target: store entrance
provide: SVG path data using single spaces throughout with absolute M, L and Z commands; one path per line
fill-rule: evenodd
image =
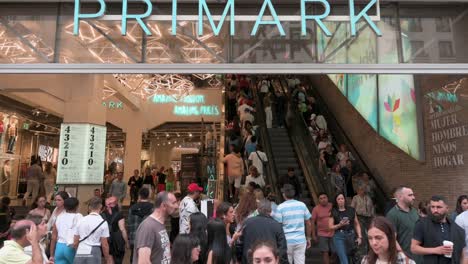
M 123 174 L 123 180 L 127 181 L 137 168 L 143 177 L 146 170 L 155 175 L 159 173 L 181 175 L 182 160 L 196 156 L 196 164 L 188 165 L 187 179 L 182 188 L 190 181 L 196 180 L 206 187 L 209 178 L 200 176 L 202 169 L 205 176 L 208 167 L 213 175 L 210 164 L 217 162 L 215 153 L 219 150 L 219 143 L 223 118 L 223 76 L 208 75 L 124 75 L 120 74 L 108 75 L 58 75 L 39 74 L 35 75 L 13 75 L 0 75 L 0 85 L 2 89 L 0 96 L 0 130 L 1 196 L 8 196 L 21 202 L 22 198 L 27 198 L 27 205 L 31 204 L 38 194 L 50 197 L 54 191 L 65 190 L 72 194 L 77 192 L 79 185 L 91 183 L 82 180 L 79 175 L 75 175 L 78 180 L 74 182 L 72 178 L 65 184 L 59 184 L 55 173 L 60 171 L 60 165 L 72 163 L 72 149 L 64 149 L 64 137 L 76 137 L 65 124 L 72 124 L 71 129 L 87 124 L 96 125 L 104 131 L 103 138 L 100 142 L 102 152 L 101 178 L 91 182 L 100 185 Z M 42 179 L 38 190 L 27 192 L 28 170 L 33 156 L 39 157 L 41 167 L 47 176 Z M 109 194 L 105 183 L 98 191 L 102 194 Z M 68 152 L 68 157 L 59 156 L 59 152 Z M 130 202 L 130 195 L 126 194 L 125 203 Z M 180 182 L 172 188 L 180 190 Z M 74 167 L 74 170 L 87 170 L 82 167 Z M 48 175 L 51 166 L 53 176 Z M 159 189 L 157 180 L 154 189 Z M 50 182 L 46 182 L 46 178 L 54 179 Z M 81 152 L 91 152 L 82 148 Z
M 256 183 L 269 188 L 264 194 L 278 194 L 281 185 L 291 170 L 298 178 L 300 198 L 307 204 L 315 204 L 319 191 L 336 192 L 330 176 L 335 165 L 324 157 L 334 158 L 340 152 L 348 153 L 339 146 L 343 144 L 352 149 L 352 142 L 334 141 L 333 138 L 346 138 L 345 131 L 329 131 L 326 124 L 328 118 L 322 108 L 327 108 L 312 84 L 315 77 L 329 81 L 320 85 L 333 89 L 350 103 L 369 125 L 376 128 L 376 133 L 388 131 L 387 125 L 396 125 L 385 115 L 379 115 L 380 97 L 384 98 L 394 90 L 388 88 L 398 81 L 401 92 L 411 101 L 412 75 L 395 75 L 378 78 L 374 75 L 348 75 L 338 74 L 325 76 L 285 75 L 146 74 L 80 75 L 69 74 L 57 75 L 36 74 L 22 76 L 0 75 L 0 84 L 8 85 L 2 91 L 0 107 L 3 114 L 3 127 L 1 157 L 2 171 L 2 194 L 19 199 L 26 198 L 28 205 L 37 193 L 27 191 L 28 171 L 32 156 L 39 156 L 45 172 L 47 163 L 58 171 L 58 176 L 43 177 L 43 187 L 36 191 L 50 198 L 52 192 L 62 189 L 77 195 L 81 186 L 97 189 L 102 196 L 112 195 L 110 185 L 116 178 L 126 182 L 135 174 L 148 180 L 152 192 L 172 190 L 184 193 L 189 184 L 195 182 L 204 189 L 208 197 L 237 202 L 242 189 L 248 188 L 248 176 L 256 173 L 264 177 Z M 398 131 L 406 130 L 407 141 L 404 145 L 412 155 L 417 155 L 418 144 L 416 124 L 416 109 L 407 107 L 412 111 L 405 118 L 411 122 L 399 125 Z M 241 157 L 240 182 L 232 181 L 229 163 L 224 157 L 233 153 Z M 120 200 L 126 205 L 135 201 L 135 193 L 126 190 Z M 355 193 L 354 179 L 344 180 L 349 197 Z M 353 172 L 370 173 L 361 160 Z M 395 140 L 385 134 L 395 145 L 402 144 L 400 139 Z M 266 156 L 255 155 L 258 151 Z M 338 137 L 332 133 L 342 133 Z M 343 162 L 340 169 L 346 166 Z

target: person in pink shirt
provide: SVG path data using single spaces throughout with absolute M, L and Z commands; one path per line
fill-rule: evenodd
M 311 221 L 312 223 L 312 239 L 316 244 L 318 241 L 319 248 L 322 253 L 323 259 L 323 264 L 330 264 L 330 253 L 333 252 L 333 243 L 332 239 L 335 231 L 329 229 L 329 224 L 328 224 L 332 207 L 332 203 L 329 203 L 328 196 L 326 193 L 323 192 L 319 194 L 319 204 L 313 208 Z M 316 225 L 317 227 L 317 232 L 316 229 Z
M 223 160 L 224 163 L 227 164 L 227 173 L 229 181 L 229 187 L 230 197 L 233 197 L 233 185 L 235 189 L 234 194 L 234 199 L 236 202 L 241 185 L 241 181 L 244 169 L 243 161 L 238 147 L 232 144 L 230 148 L 231 153 L 225 156 Z

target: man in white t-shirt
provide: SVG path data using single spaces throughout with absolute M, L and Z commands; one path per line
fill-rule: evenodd
M 101 249 L 107 264 L 112 263 L 112 258 L 109 254 L 109 246 L 108 242 L 109 232 L 109 228 L 107 223 L 99 214 L 102 208 L 102 200 L 98 197 L 93 197 L 89 202 L 89 207 L 90 213 L 80 220 L 76 229 L 74 239 L 74 247 L 77 248 L 77 253 L 74 262 L 76 264 L 101 263 Z
M 188 234 L 190 231 L 190 216 L 191 214 L 199 212 L 199 210 L 195 202 L 200 196 L 200 192 L 204 189 L 195 183 L 191 183 L 187 188 L 188 193 L 186 197 L 180 202 L 179 209 L 180 220 L 179 221 L 179 234 Z
M 268 160 L 267 155 L 262 151 L 263 149 L 261 145 L 257 143 L 256 147 L 256 151 L 252 152 L 249 156 L 248 158 L 252 165 L 256 167 L 260 177 L 263 177 L 264 173 L 263 168 L 263 163 L 267 162 Z
M 258 185 L 262 188 L 265 186 L 265 182 L 262 176 L 258 174 L 258 169 L 253 165 L 252 164 L 249 168 L 249 175 L 246 177 L 245 186 L 248 187 L 249 183 L 252 182 Z
M 245 103 L 239 106 L 237 110 L 238 110 L 239 117 L 241 117 L 247 112 L 244 110 L 249 110 L 251 112 L 255 112 L 255 109 L 247 104 Z
M 468 257 L 468 211 L 464 211 L 464 212 L 458 215 L 455 220 L 455 223 L 465 230 L 465 237 L 466 245 L 467 245 L 464 250 L 465 250 L 464 254 L 465 258 L 468 258 L 467 255 Z

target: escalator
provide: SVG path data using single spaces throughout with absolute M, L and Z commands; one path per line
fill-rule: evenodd
M 348 137 L 346 133 L 329 109 L 317 90 L 306 86 L 307 96 L 311 96 L 315 98 L 315 104 L 318 114 L 322 115 L 327 122 L 328 130 L 331 134 L 333 139 L 333 145 L 335 149 L 339 149 L 338 146 L 344 143 L 355 159 L 354 162 L 358 172 L 365 172 L 371 176 L 374 180 L 374 188 L 376 213 L 383 214 L 386 202 L 388 201 L 388 190 L 381 179 L 375 175 L 371 175 L 371 171 L 361 157 Z M 320 154 L 316 146 L 313 142 L 313 138 L 309 132 L 308 126 L 306 121 L 300 113 L 296 113 L 293 121 L 288 126 L 291 135 L 294 136 L 296 141 L 301 142 L 300 147 L 297 143 L 298 148 L 306 152 L 303 154 L 313 160 L 311 169 L 315 169 L 315 181 L 320 182 L 322 187 L 329 195 L 329 197 L 333 197 L 334 191 L 331 185 L 331 182 L 326 172 L 319 168 L 319 162 Z M 302 78 L 302 83 L 310 83 L 310 79 L 306 78 Z
M 276 193 L 280 195 L 280 179 L 286 176 L 290 168 L 294 169 L 294 174 L 298 177 L 301 188 L 301 192 L 299 200 L 303 202 L 311 209 L 313 205 L 318 203 L 317 194 L 323 190 L 320 182 L 316 180 L 317 176 L 317 170 L 308 164 L 312 164 L 312 160 L 308 153 L 299 146 L 297 135 L 291 133 L 291 129 L 278 127 L 276 128 L 266 128 L 265 115 L 258 93 L 259 88 L 256 85 L 254 95 L 255 102 L 257 106 L 257 124 L 259 124 L 259 130 L 262 145 L 265 146 L 265 151 L 269 158 L 269 165 L 271 173 L 266 180 L 271 182 L 274 187 Z M 271 80 L 273 86 L 276 91 L 282 93 L 286 96 L 286 91 L 280 79 L 275 78 Z M 296 126 L 292 123 L 289 123 L 286 119 L 287 127 Z M 304 145 L 301 141 L 300 145 Z M 259 83 L 254 80 L 254 83 Z
M 318 192 L 325 192 L 332 198 L 335 194 L 328 173 L 321 168 L 319 164 L 320 154 L 309 131 L 308 126 L 302 115 L 294 110 L 290 103 L 291 108 L 285 118 L 286 128 L 266 128 L 266 118 L 259 95 L 259 81 L 254 76 L 251 81 L 254 102 L 257 110 L 255 119 L 257 126 L 256 132 L 257 138 L 269 160 L 266 166 L 265 182 L 272 187 L 272 191 L 281 201 L 280 184 L 280 179 L 286 176 L 289 168 L 293 168 L 302 188 L 299 199 L 310 207 L 318 202 Z M 308 89 L 308 95 L 315 98 L 319 114 L 323 115 L 327 121 L 329 130 L 332 135 L 335 148 L 341 144 L 345 144 L 353 155 L 359 171 L 371 172 L 363 161 L 344 131 L 329 110 L 317 91 L 313 89 Z M 381 213 L 387 200 L 388 191 L 376 175 L 372 175 L 376 184 L 375 198 L 377 213 Z M 274 91 L 282 93 L 291 102 L 286 80 L 283 75 L 270 78 Z M 302 79 L 302 83 L 310 83 L 310 79 L 306 76 Z
M 265 178 L 264 179 L 267 186 L 271 189 L 271 193 L 278 198 L 282 196 L 278 184 L 278 173 L 273 158 L 273 151 L 270 143 L 269 136 L 269 132 L 266 127 L 265 122 L 265 113 L 262 111 L 257 111 L 255 114 L 255 123 L 257 124 L 256 133 L 257 142 L 263 146 L 263 151 L 267 155 L 268 159 L 264 168 L 265 172 L 264 174 Z M 228 192 L 229 185 L 228 181 L 228 177 L 224 177 L 223 187 L 224 191 L 224 200 L 229 202 L 230 198 Z M 255 103 L 258 107 L 260 100 L 255 92 L 252 94 L 254 95 Z M 248 173 L 248 167 L 246 161 L 244 164 L 244 174 L 247 175 Z M 255 78 L 251 83 L 251 89 L 255 91 Z M 224 98 L 226 107 L 228 104 L 228 94 L 226 93 Z M 229 149 L 228 144 L 225 144 L 224 153 L 229 153 Z M 226 133 L 226 138 L 228 138 L 230 134 Z M 228 87 L 225 87 L 226 91 L 228 90 Z M 227 121 L 227 114 L 226 119 Z

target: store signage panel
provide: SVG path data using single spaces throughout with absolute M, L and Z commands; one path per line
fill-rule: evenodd
M 105 107 L 109 109 L 124 109 L 124 105 L 122 101 L 104 101 L 103 100 L 102 105 Z
M 218 105 L 212 105 L 207 103 L 205 99 L 205 95 L 189 95 L 185 97 L 179 101 L 177 101 L 172 97 L 167 95 L 161 94 L 157 94 L 152 97 L 152 102 L 156 104 L 173 104 L 172 114 L 179 116 L 220 116 L 221 112 Z
M 353 0 L 348 0 L 349 8 L 349 15 L 343 16 L 336 16 L 330 15 L 331 11 L 330 0 L 301 0 L 299 8 L 301 16 L 289 16 L 288 21 L 297 21 L 301 22 L 301 35 L 306 37 L 307 31 L 307 21 L 314 21 L 327 36 L 331 37 L 332 35 L 323 21 L 334 21 L 349 22 L 352 36 L 357 36 L 357 31 L 356 26 L 359 21 L 365 21 L 378 36 L 382 35 L 375 21 L 380 21 L 380 9 L 379 0 L 368 0 L 367 5 L 358 12 L 356 12 L 356 6 Z M 205 17 L 212 29 L 215 36 L 218 36 L 225 21 L 229 20 L 229 28 L 231 37 L 235 35 L 236 21 L 255 21 L 250 35 L 255 36 L 260 25 L 275 25 L 282 36 L 286 35 L 282 25 L 282 17 L 278 16 L 274 6 L 271 0 L 264 0 L 258 15 L 254 16 L 242 16 L 235 13 L 235 0 L 227 0 L 224 10 L 221 16 L 217 16 L 218 23 L 217 26 L 211 13 L 206 0 L 198 0 L 198 16 L 195 17 L 198 22 L 198 35 L 203 35 L 203 22 Z M 142 14 L 128 14 L 128 0 L 122 0 L 121 29 L 121 35 L 127 35 L 127 21 L 134 18 L 138 24 L 146 35 L 153 35 L 143 20 L 167 20 L 171 21 L 171 34 L 176 36 L 179 17 L 193 17 L 189 15 L 179 16 L 177 11 L 178 5 L 178 0 L 172 0 L 172 14 L 168 15 L 169 19 L 151 19 L 154 17 L 165 17 L 166 15 L 152 16 L 153 5 L 150 0 L 142 0 L 146 5 L 146 11 Z M 100 6 L 98 13 L 81 13 L 80 6 L 80 0 L 75 0 L 74 19 L 74 35 L 79 35 L 79 30 L 80 20 L 85 19 L 94 19 L 99 18 L 105 15 L 106 7 L 106 0 L 97 0 Z M 307 13 L 307 6 L 314 3 L 323 5 L 324 12 L 317 14 L 313 14 Z M 378 16 L 372 16 L 367 13 L 375 7 Z M 269 18 L 266 18 L 266 13 L 270 13 Z
M 106 131 L 106 127 L 92 124 L 77 124 L 65 123 L 61 125 L 57 179 L 57 184 L 102 184 L 103 180 L 105 157 Z

